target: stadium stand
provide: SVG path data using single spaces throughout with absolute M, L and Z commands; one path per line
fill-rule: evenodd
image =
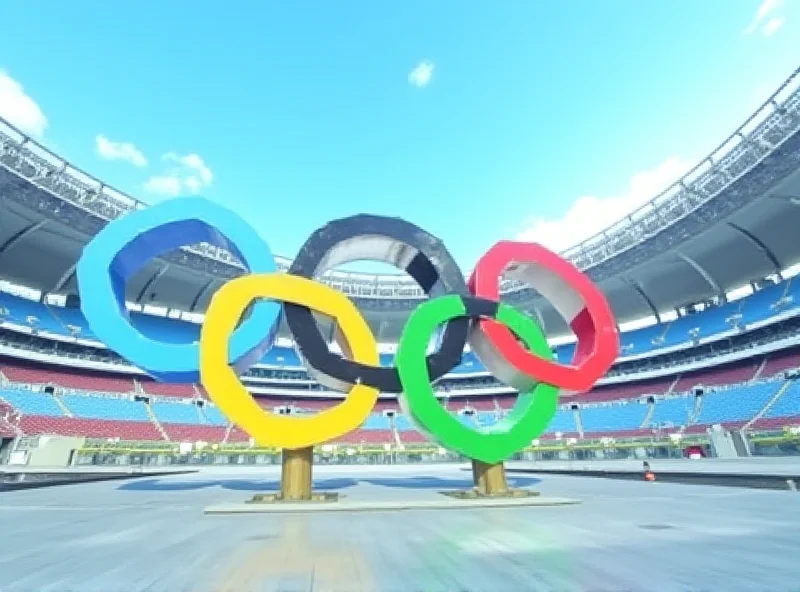
M 208 401 L 201 388 L 189 384 L 167 385 L 146 377 L 104 373 L 6 358 L 0 360 L 0 434 L 56 434 L 149 441 L 171 441 L 248 442 L 248 436 L 229 424 L 217 408 Z M 792 347 L 766 355 L 754 355 L 741 361 L 708 367 L 697 371 L 670 374 L 656 379 L 637 379 L 635 375 L 615 384 L 599 385 L 587 393 L 563 401 L 544 438 L 622 438 L 648 434 L 656 430 L 700 433 L 713 423 L 737 427 L 750 423 L 753 428 L 769 428 L 797 423 L 800 416 L 800 385 L 783 375 L 800 365 L 800 348 Z M 476 375 L 483 371 L 477 361 L 471 358 L 468 372 L 448 380 L 442 402 L 451 413 L 461 413 L 460 420 L 472 427 L 492 426 L 515 402 L 513 394 L 491 392 L 492 383 Z M 382 398 L 363 425 L 341 441 L 348 444 L 413 443 L 425 441 L 410 419 L 401 414 L 396 400 Z M 268 409 L 289 408 L 295 413 L 313 413 L 336 404 L 336 398 L 297 396 L 276 393 L 257 397 L 260 405 Z M 722 311 L 696 313 L 693 323 L 711 314 L 712 320 L 702 325 L 723 330 L 731 305 Z M 300 363 L 295 352 L 287 348 L 275 348 L 268 359 L 283 364 Z M 168 331 L 187 324 L 171 320 L 167 330 L 159 318 L 150 323 L 150 330 Z M 785 292 L 786 286 L 775 286 L 770 298 L 760 298 L 759 308 Z M 477 394 L 459 395 L 460 384 L 484 390 Z M 654 335 L 653 327 L 637 332 L 646 337 Z M 21 309 L 27 315 L 38 309 L 32 305 Z M 698 386 L 704 391 L 699 400 L 692 391 Z M 269 385 L 283 385 L 277 374 Z M 391 357 L 384 354 L 382 361 L 390 364 Z M 681 326 L 677 320 L 669 329 Z M 385 412 L 395 411 L 391 419 Z
M 569 438 L 626 437 L 651 433 L 655 429 L 700 433 L 712 423 L 740 426 L 756 418 L 755 426 L 770 427 L 800 417 L 800 382 L 785 379 L 779 375 L 797 357 L 795 352 L 781 352 L 763 367 L 771 373 L 761 380 L 748 382 L 754 371 L 754 362 L 747 361 L 739 366 L 728 366 L 683 379 L 670 378 L 656 382 L 648 381 L 598 389 L 601 393 L 577 399 L 579 406 L 561 405 L 544 438 Z M 0 414 L 15 411 L 15 417 L 0 424 L 6 434 L 18 429 L 27 434 L 46 433 L 140 440 L 200 441 L 221 442 L 248 441 L 246 435 L 230 427 L 218 409 L 210 404 L 199 406 L 193 402 L 178 400 L 171 396 L 132 399 L 113 393 L 63 391 L 59 393 L 47 393 L 10 382 L 0 392 Z M 342 438 L 341 442 L 369 444 L 401 442 L 409 444 L 424 441 L 410 419 L 400 414 L 395 400 L 382 400 L 360 429 Z M 470 408 L 476 415 L 461 415 L 461 421 L 470 426 L 489 426 L 513 405 L 514 397 L 506 395 L 451 399 L 446 403 L 453 414 Z M 274 396 L 258 400 L 265 408 L 290 407 L 300 413 L 311 413 L 335 403 L 332 399 L 300 400 Z M 688 388 L 698 383 L 698 375 L 707 389 L 699 401 L 693 394 L 659 395 L 672 384 L 684 384 Z M 384 410 L 394 410 L 397 414 L 391 418 L 384 414 Z M 657 395 L 648 402 L 642 395 L 649 393 Z M 734 384 L 723 383 L 723 378 L 739 380 Z M 759 414 L 772 402 L 762 419 Z
M 763 278 L 752 281 L 754 292 L 736 301 L 683 306 L 675 319 L 620 334 L 622 355 L 608 377 L 615 379 L 562 402 L 543 439 L 622 438 L 657 433 L 702 433 L 712 424 L 770 429 L 800 424 L 800 385 L 791 372 L 800 365 L 800 300 L 800 280 L 790 279 L 776 283 Z M 0 436 L 58 434 L 137 441 L 206 442 L 248 442 L 248 436 L 230 424 L 197 384 L 166 385 L 141 375 L 113 353 L 96 343 L 79 309 L 0 292 L 0 345 L 6 348 L 0 361 Z M 800 94 L 796 89 L 780 101 L 773 99 L 763 118 L 753 119 L 695 170 L 648 204 L 646 214 L 629 216 L 592 243 L 591 239 L 565 253 L 580 269 L 591 269 L 593 280 L 603 282 L 673 249 L 685 238 L 697 236 L 713 222 L 724 221 L 774 188 L 775 182 L 800 169 L 797 128 L 800 123 Z M 15 139 L 0 131 L 0 170 L 27 188 L 7 197 L 22 208 L 46 216 L 87 237 L 95 234 L 104 222 L 136 206 L 134 200 L 118 200 L 104 183 L 96 188 L 72 173 L 69 163 L 43 158 L 28 148 L 36 141 Z M 287 408 L 298 414 L 313 413 L 335 404 L 337 399 L 312 381 L 293 347 L 273 347 L 244 378 L 263 408 Z M 514 396 L 501 391 L 473 354 L 467 351 L 460 365 L 438 383 L 442 404 L 468 426 L 490 426 L 513 406 Z M 341 441 L 354 444 L 422 443 L 426 439 L 400 411 L 397 400 L 381 399 L 364 424 Z M 354 276 L 343 291 L 356 297 L 351 288 L 373 296 L 357 303 L 372 310 L 406 311 L 418 303 L 419 287 L 391 278 Z M 220 280 L 238 273 L 231 259 L 205 245 L 195 245 L 177 254 L 164 254 L 201 276 Z M 160 341 L 184 343 L 198 340 L 199 324 L 132 311 L 130 320 L 142 333 Z M 571 362 L 575 344 L 554 347 L 558 360 Z M 503 294 L 510 301 L 522 301 L 527 290 L 518 287 Z M 109 363 L 106 370 L 88 368 L 95 362 Z M 391 354 L 381 354 L 381 364 L 392 364 Z M 37 356 L 11 355 L 7 349 Z
M 740 327 L 764 321 L 777 314 L 799 309 L 798 280 L 791 279 L 784 282 L 767 286 L 739 300 L 717 307 L 711 307 L 701 312 L 682 316 L 672 321 L 623 333 L 621 337 L 622 357 L 656 352 L 660 349 L 691 344 L 693 340 L 711 338 Z M 85 338 L 91 334 L 79 310 L 46 305 L 20 297 L 0 292 L 0 302 L 10 313 L 6 316 L 10 322 L 42 332 L 69 337 L 74 336 L 55 315 L 61 318 L 68 317 L 72 325 L 80 328 L 79 335 Z M 145 334 L 159 340 L 174 343 L 184 343 L 198 340 L 200 326 L 191 322 L 133 312 L 131 316 L 132 323 Z M 277 368 L 302 368 L 302 362 L 294 349 L 287 347 L 274 347 L 266 355 L 261 364 Z M 453 374 L 466 374 L 484 371 L 479 361 L 469 351 Z M 557 358 L 562 361 L 570 360 L 574 352 L 574 343 L 556 347 Z M 381 354 L 381 363 L 389 366 L 393 360 L 391 354 Z

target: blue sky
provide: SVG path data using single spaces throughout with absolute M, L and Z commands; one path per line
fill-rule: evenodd
M 0 112 L 79 167 L 146 202 L 197 192 L 246 215 L 279 254 L 291 256 L 311 231 L 329 219 L 364 212 L 402 216 L 439 235 L 466 269 L 496 240 L 521 236 L 560 248 L 578 240 L 652 196 L 719 144 L 798 66 L 800 2 L 725 0 L 656 2 L 569 0 L 550 2 L 268 2 L 195 2 L 54 2 L 35 12 L 24 2 L 4 3 L 0 52 Z

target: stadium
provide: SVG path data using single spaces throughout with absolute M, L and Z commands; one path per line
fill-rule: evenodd
M 783 447 L 795 449 L 800 423 L 800 382 L 794 382 L 800 354 L 797 336 L 800 288 L 786 273 L 800 258 L 794 231 L 800 197 L 800 97 L 795 74 L 719 148 L 668 190 L 618 224 L 563 254 L 601 286 L 620 325 L 650 317 L 654 324 L 621 333 L 621 355 L 611 372 L 591 392 L 565 397 L 546 435 L 525 453 L 531 458 L 622 458 L 643 447 L 659 455 L 680 456 L 689 443 L 709 449 L 708 429 L 716 424 L 737 435 L 750 454 L 779 454 Z M 6 290 L 1 293 L 0 431 L 4 456 L 36 446 L 37 436 L 59 435 L 85 438 L 75 463 L 147 450 L 148 462 L 176 461 L 181 443 L 214 453 L 222 463 L 240 453 L 250 462 L 264 462 L 267 456 L 248 448 L 248 436 L 226 421 L 196 384 L 159 384 L 95 341 L 81 315 L 74 269 L 83 245 L 106 222 L 143 205 L 69 165 L 7 124 L 3 125 L 1 185 L 5 211 L 0 241 Z M 241 273 L 241 266 L 227 253 L 199 244 L 153 263 L 128 286 L 135 325 L 144 333 L 174 344 L 198 339 L 201 313 L 218 284 Z M 410 277 L 331 271 L 323 280 L 353 298 L 383 344 L 382 364 L 392 364 L 392 348 L 410 311 L 424 295 Z M 279 336 L 276 346 L 244 378 L 262 406 L 286 413 L 312 413 L 335 403 L 337 395 L 314 383 L 288 339 Z M 438 453 L 401 413 L 396 400 L 384 396 L 367 423 L 327 449 L 324 454 L 359 461 L 365 455 Z M 515 393 L 492 378 L 469 351 L 459 367 L 438 382 L 438 393 L 448 410 L 475 426 L 491 424 L 509 408 Z M 564 321 L 523 284 L 505 281 L 503 297 L 536 317 L 552 338 L 557 359 L 568 363 L 575 351 Z M 727 297 L 736 288 L 739 298 Z
M 799 69 L 738 129 L 677 183 L 613 226 L 562 254 L 601 287 L 619 324 L 621 354 L 611 370 L 591 391 L 564 395 L 545 434 L 514 458 L 519 462 L 686 461 L 689 456 L 737 460 L 798 455 L 800 443 L 800 287 L 794 274 L 800 261 L 796 229 L 800 221 L 800 79 Z M 75 268 L 84 246 L 109 221 L 147 206 L 73 166 L 5 121 L 0 126 L 0 435 L 0 464 L 32 468 L 57 464 L 72 467 L 202 467 L 201 477 L 239 491 L 248 487 L 238 470 L 244 465 L 279 465 L 281 451 L 261 448 L 219 411 L 199 384 L 169 384 L 156 381 L 96 340 L 81 312 Z M 204 311 L 218 286 L 245 271 L 235 256 L 207 244 L 189 246 L 154 261 L 128 285 L 127 297 L 135 326 L 144 334 L 168 343 L 197 342 Z M 329 488 L 361 473 L 356 465 L 381 466 L 371 482 L 375 487 L 392 465 L 410 480 L 441 470 L 435 484 L 457 480 L 454 464 L 466 460 L 428 440 L 403 413 L 396 397 L 384 394 L 362 427 L 314 451 Z M 280 414 L 305 415 L 333 406 L 342 396 L 313 380 L 283 326 L 272 349 L 242 377 L 260 406 Z M 352 298 L 382 344 L 381 363 L 389 366 L 404 322 L 426 295 L 410 277 L 332 270 L 322 280 Z M 511 408 L 518 393 L 493 378 L 471 351 L 466 351 L 460 365 L 436 383 L 437 396 L 448 411 L 470 426 L 491 426 Z M 545 329 L 557 360 L 568 364 L 576 351 L 570 329 L 548 302 L 524 285 L 509 279 L 502 284 L 502 298 L 528 313 Z M 338 526 L 329 521 L 320 526 L 281 524 L 298 549 L 312 540 L 333 544 Z M 566 477 L 552 477 L 549 486 L 595 496 L 598 485 L 576 485 Z M 401 517 L 359 526 L 361 534 L 385 524 L 401 533 Z M 163 515 L 163 529 L 203 529 Z M 197 476 L 175 485 L 183 491 L 206 488 Z M 770 589 L 782 589 L 785 567 L 772 570 Z M 150 545 L 148 558 L 163 568 L 162 547 Z M 603 495 L 624 498 L 623 484 L 612 483 Z M 374 575 L 362 589 L 387 588 L 384 578 Z M 111 520 L 122 521 L 123 501 L 102 501 L 118 511 Z M 81 507 L 80 492 L 64 494 L 65 503 Z M 171 487 L 150 487 L 146 505 Z M 719 497 L 717 502 L 734 513 L 736 498 Z M 466 570 L 461 582 L 490 580 Z M 98 574 L 91 589 L 113 589 Z M 574 589 L 564 580 L 553 580 L 552 589 Z M 402 582 L 399 566 L 383 574 Z M 560 519 L 547 514 L 543 521 L 556 529 Z M 44 536 L 46 518 L 38 517 L 38 537 Z M 150 530 L 147 537 L 165 536 L 166 531 Z M 335 589 L 355 589 L 350 579 Z M 521 575 L 508 585 L 520 590 Z M 334 326 L 323 326 L 333 342 Z M 139 578 L 136 589 L 153 584 Z M 125 564 L 116 567 L 134 580 Z M 696 540 L 689 556 L 705 543 Z M 635 520 L 648 521 L 643 509 Z M 256 537 L 252 523 L 243 529 Z M 133 526 L 119 523 L 121 533 Z M 191 543 L 188 536 L 173 545 Z

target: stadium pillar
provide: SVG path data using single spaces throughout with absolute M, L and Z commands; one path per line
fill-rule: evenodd
M 490 464 L 472 459 L 472 467 L 474 484 L 478 492 L 483 495 L 494 495 L 503 494 L 508 492 L 508 488 L 505 471 L 503 463 Z
M 281 494 L 282 499 L 286 501 L 293 501 L 310 500 L 312 493 L 312 481 L 313 447 L 292 450 L 284 449 L 282 453 Z

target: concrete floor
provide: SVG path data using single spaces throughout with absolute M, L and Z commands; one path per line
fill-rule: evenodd
M 276 489 L 278 474 L 276 468 L 207 468 L 199 473 L 3 493 L 0 497 L 0 588 L 3 592 L 52 591 L 245 591 L 252 590 L 423 591 L 649 591 L 800 591 L 800 493 L 554 476 L 512 478 L 518 486 L 532 486 L 546 495 L 577 497 L 585 502 L 579 506 L 467 510 L 273 515 L 203 516 L 202 509 L 210 504 L 242 501 L 255 492 Z M 388 467 L 317 467 L 316 488 L 337 491 L 350 499 L 431 497 L 438 489 L 470 487 L 470 475 L 458 466 L 412 466 Z

